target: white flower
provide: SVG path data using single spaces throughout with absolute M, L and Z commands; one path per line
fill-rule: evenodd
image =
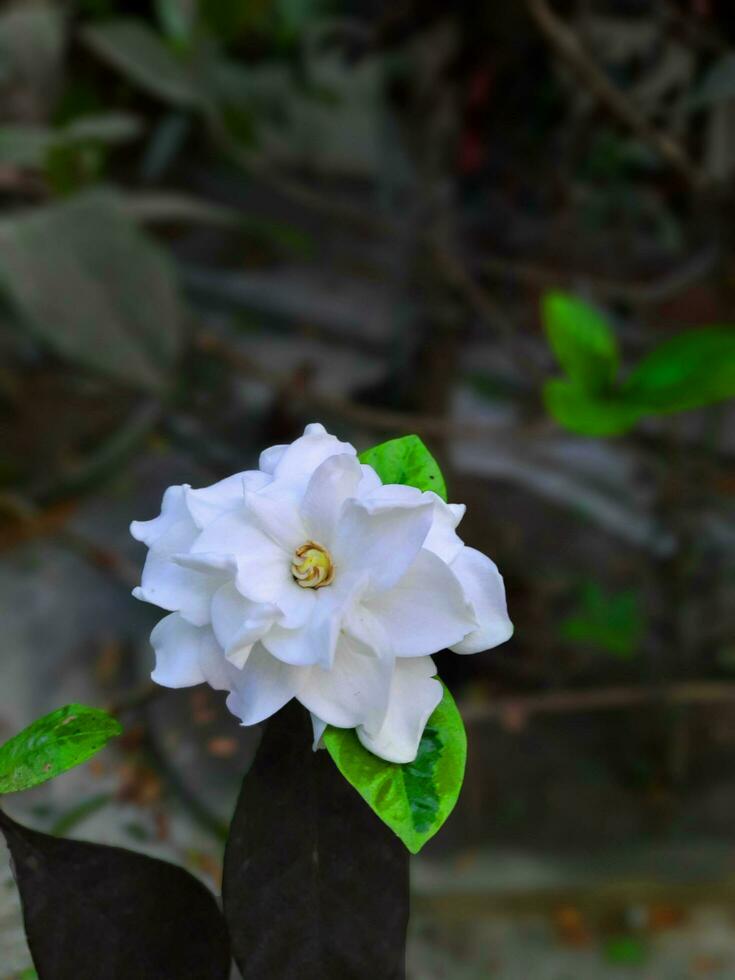
M 355 729 L 365 747 L 389 761 L 413 761 L 425 723 L 443 696 L 430 655 L 446 647 L 463 654 L 476 653 L 506 641 L 512 633 L 501 576 L 491 559 L 462 543 L 455 530 L 466 508 L 444 503 L 436 494 L 401 485 L 383 485 L 373 468 L 359 463 L 354 447 L 328 434 L 322 425 L 312 423 L 292 445 L 271 447 L 260 456 L 260 470 L 239 473 L 202 490 L 178 485 L 166 490 L 159 518 L 131 524 L 131 534 L 150 548 L 136 597 L 171 611 L 151 632 L 157 661 L 152 679 L 170 688 L 206 683 L 229 692 L 228 707 L 246 725 L 259 723 L 295 697 L 311 712 L 317 743 L 326 724 Z

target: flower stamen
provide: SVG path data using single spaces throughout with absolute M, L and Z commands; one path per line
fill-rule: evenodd
M 292 575 L 300 587 L 316 589 L 330 584 L 334 577 L 334 568 L 331 557 L 326 548 L 313 541 L 307 541 L 295 551 L 295 558 L 291 566 Z

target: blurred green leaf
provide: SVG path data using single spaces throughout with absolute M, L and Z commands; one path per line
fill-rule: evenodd
M 598 396 L 585 390 L 572 382 L 559 379 L 552 379 L 545 384 L 543 392 L 545 405 L 552 417 L 562 426 L 573 432 L 590 436 L 606 436 L 622 434 L 639 420 L 641 413 L 637 406 L 628 403 L 614 393 L 608 396 Z
M 154 0 L 159 23 L 165 35 L 181 50 L 186 50 L 192 39 L 197 18 L 198 0 Z
M 640 414 L 677 412 L 697 408 L 735 396 L 735 326 L 714 326 L 684 332 L 658 346 L 636 366 L 621 390 L 621 395 L 628 402 L 637 406 Z
M 27 789 L 44 782 L 86 761 L 94 755 L 112 738 L 123 733 L 119 722 L 104 711 L 72 703 L 37 720 L 0 747 L 0 793 L 5 794 Z
M 599 392 L 608 389 L 614 381 L 618 370 L 619 360 L 616 338 L 605 318 L 594 309 L 569 294 L 553 291 L 545 294 L 542 301 L 542 316 L 548 340 L 561 366 L 577 386 L 591 392 Z
M 56 128 L 26 125 L 10 125 L 0 127 L 0 162 L 41 169 L 47 162 L 49 155 L 62 150 L 66 151 L 80 146 L 97 144 L 112 145 L 123 143 L 138 137 L 142 131 L 141 119 L 131 114 L 113 112 L 80 117 L 65 126 Z
M 642 965 L 648 957 L 648 948 L 644 940 L 635 936 L 621 936 L 608 939 L 604 947 L 605 958 L 609 963 L 619 966 L 633 967 Z
M 360 461 L 373 467 L 376 471 L 384 484 L 402 484 L 415 487 L 423 491 L 431 490 L 446 501 L 447 497 L 446 485 L 439 466 L 421 439 L 415 435 L 408 435 L 381 444 L 363 452 L 359 456 Z
M 152 95 L 176 106 L 200 109 L 209 104 L 193 66 L 168 48 L 155 32 L 142 21 L 125 17 L 85 27 L 81 34 L 83 40 L 93 52 L 123 73 L 133 82 Z
M 152 389 L 165 384 L 178 351 L 182 312 L 177 286 L 168 258 L 123 212 L 121 204 L 113 193 L 93 192 L 0 223 L 0 284 L 23 321 L 40 340 L 66 359 L 107 374 L 127 384 Z
M 399 836 L 411 853 L 417 853 L 442 826 L 454 808 L 463 782 L 466 759 L 466 735 L 461 716 L 449 691 L 445 688 L 442 700 L 427 722 L 415 762 L 403 764 L 386 762 L 363 747 L 353 729 L 327 728 L 323 736 L 326 747 L 339 770 L 382 820 Z
M 577 610 L 560 624 L 560 633 L 562 638 L 574 643 L 588 644 L 619 658 L 629 659 L 635 656 L 639 649 L 645 633 L 645 619 L 638 596 L 633 591 L 625 591 L 610 595 L 605 593 L 596 583 L 588 583 L 582 589 Z

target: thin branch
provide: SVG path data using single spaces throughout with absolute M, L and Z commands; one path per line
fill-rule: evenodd
M 531 262 L 518 261 L 495 255 L 481 255 L 477 266 L 489 275 L 520 282 L 533 286 L 548 287 L 576 281 L 590 286 L 599 297 L 623 299 L 637 306 L 653 305 L 673 298 L 704 278 L 714 269 L 718 258 L 718 249 L 712 245 L 685 260 L 681 265 L 650 281 L 641 282 L 610 279 L 586 273 L 582 270 L 559 269 Z
M 694 189 L 701 189 L 705 183 L 705 178 L 695 165 L 682 145 L 668 134 L 651 125 L 637 107 L 617 88 L 613 85 L 584 48 L 576 35 L 552 9 L 547 0 L 526 0 L 527 6 L 533 19 L 555 51 L 562 57 L 595 98 L 640 139 L 653 150 Z
M 547 714 L 580 714 L 614 710 L 622 710 L 654 704 L 675 705 L 706 705 L 735 703 L 735 683 L 700 680 L 666 685 L 654 688 L 630 687 L 614 687 L 583 690 L 569 690 L 551 691 L 534 694 L 502 697 L 486 704 L 466 705 L 462 707 L 463 718 L 469 721 L 498 721 L 512 728 L 522 727 L 532 715 Z
M 359 404 L 338 396 L 324 395 L 303 383 L 295 382 L 292 375 L 273 371 L 256 362 L 246 354 L 234 348 L 212 333 L 202 332 L 195 338 L 195 345 L 201 351 L 219 358 L 236 371 L 247 375 L 282 392 L 287 392 L 290 404 L 326 412 L 344 421 L 378 431 L 401 433 L 412 432 L 440 438 L 493 438 L 497 442 L 504 438 L 496 424 L 475 422 L 471 423 L 459 423 L 440 417 L 385 409 Z M 517 442 L 519 435 L 554 430 L 555 426 L 548 419 L 544 418 L 520 426 L 513 434 L 513 443 Z

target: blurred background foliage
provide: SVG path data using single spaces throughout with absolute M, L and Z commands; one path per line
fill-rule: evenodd
M 142 556 L 125 535 L 129 519 L 152 516 L 169 482 L 205 483 L 256 463 L 258 449 L 293 437 L 315 418 L 363 449 L 392 435 L 419 432 L 442 462 L 451 499 L 468 502 L 464 539 L 494 556 L 506 577 L 516 637 L 492 655 L 437 660 L 466 715 L 472 749 L 466 789 L 454 820 L 417 863 L 411 966 L 414 977 L 727 977 L 735 974 L 732 758 L 735 751 L 735 426 L 735 12 L 725 0 L 526 0 L 517 4 L 298 0 L 31 1 L 0 7 L 0 598 L 5 635 L 0 722 L 5 736 L 66 699 L 115 706 L 129 730 L 109 770 L 87 769 L 38 794 L 31 817 L 41 826 L 145 847 L 190 865 L 217 885 L 221 829 L 256 736 L 236 729 L 213 692 L 150 693 L 147 633 L 156 615 L 128 598 Z M 11 914 L 5 961 L 20 972 L 26 955 Z

